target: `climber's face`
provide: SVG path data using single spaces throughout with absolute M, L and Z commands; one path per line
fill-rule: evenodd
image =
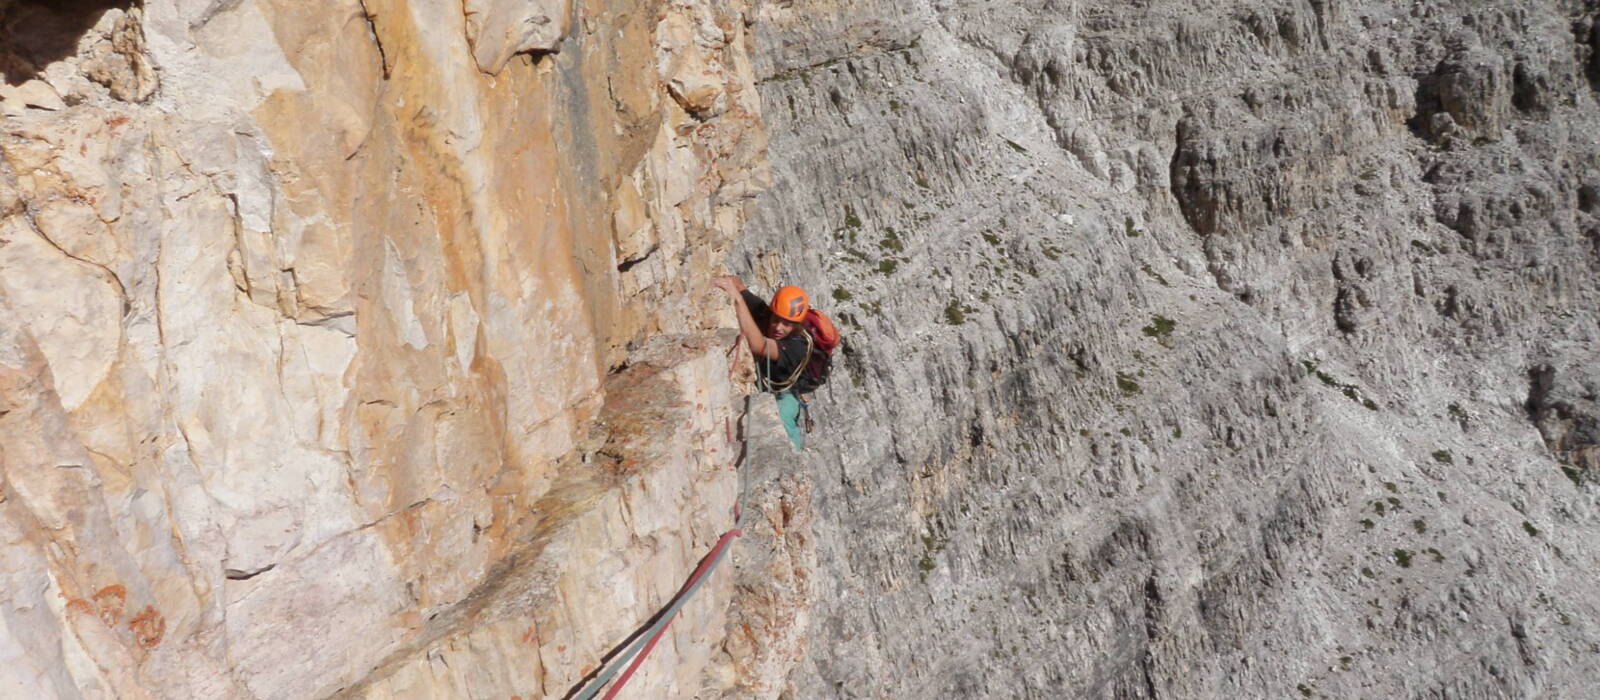
M 775 339 L 781 339 L 790 335 L 799 324 L 795 322 L 780 318 L 774 315 L 768 326 L 768 336 Z

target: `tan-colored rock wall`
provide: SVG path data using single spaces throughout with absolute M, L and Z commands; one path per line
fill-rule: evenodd
M 0 574 L 7 596 L 0 631 L 0 695 L 23 697 L 310 697 L 336 693 L 477 695 L 558 693 L 663 600 L 729 519 L 726 360 L 707 334 L 730 320 L 704 289 L 766 174 L 741 1 L 486 3 L 344 0 L 306 7 L 281 0 L 218 3 L 154 0 L 141 5 L 14 2 L 0 6 L 0 34 L 34 33 L 1 49 L 0 203 Z M 679 624 L 704 651 L 682 650 L 691 667 L 710 653 L 724 626 L 709 608 Z M 437 668 L 462 654 L 504 665 L 468 673 Z M 679 674 L 645 672 L 635 684 L 672 689 Z M 627 407 L 679 406 L 634 425 Z M 538 32 L 516 33 L 542 11 Z

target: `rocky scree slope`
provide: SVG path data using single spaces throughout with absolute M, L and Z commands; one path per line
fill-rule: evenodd
M 1482 697 L 1583 696 L 1600 692 L 1597 404 L 1600 320 L 1600 21 L 1593 3 L 1310 0 L 1091 3 L 1068 0 L 796 1 L 761 3 L 752 31 L 774 178 L 734 259 L 758 280 L 804 284 L 847 328 L 839 375 L 815 404 L 822 431 L 802 458 L 771 450 L 747 478 L 788 512 L 743 543 L 742 600 L 806 608 L 804 651 L 774 631 L 767 690 L 799 697 Z M 776 581 L 774 567 L 805 575 Z

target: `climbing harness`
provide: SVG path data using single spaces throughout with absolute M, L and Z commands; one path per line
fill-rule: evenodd
M 786 432 L 791 425 L 797 432 L 791 432 L 790 437 L 796 448 L 803 448 L 803 435 L 811 433 L 814 428 L 814 422 L 811 418 L 808 404 L 796 386 L 805 374 L 807 367 L 813 360 L 813 352 L 816 346 L 813 338 L 809 332 L 801 329 L 800 334 L 806 339 L 805 360 L 801 362 L 785 380 L 778 382 L 772 381 L 771 358 L 763 354 L 762 359 L 765 366 L 765 372 L 758 373 L 758 386 L 764 391 L 771 392 L 779 400 L 780 410 L 780 422 L 784 423 Z M 783 397 L 786 393 L 793 397 L 798 405 L 798 412 L 792 416 L 784 416 Z
M 592 700 L 616 675 L 624 663 L 627 667 L 603 696 L 603 700 L 613 700 L 656 645 L 670 623 L 680 609 L 695 593 L 725 556 L 733 539 L 742 536 L 742 505 L 745 499 L 745 487 L 741 466 L 748 455 L 749 441 L 749 426 L 745 425 L 743 433 L 741 452 L 734 468 L 738 476 L 738 492 L 734 506 L 734 527 L 722 534 L 710 552 L 706 555 L 667 606 L 655 616 L 649 626 L 634 635 L 624 651 L 606 663 L 599 673 L 575 696 L 576 700 Z M 746 395 L 744 416 L 750 417 L 750 397 Z

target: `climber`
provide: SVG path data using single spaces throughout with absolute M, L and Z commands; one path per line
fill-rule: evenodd
M 748 290 L 737 276 L 725 275 L 714 278 L 713 285 L 728 293 L 735 302 L 741 336 L 751 349 L 754 356 L 759 386 L 775 395 L 784 428 L 796 449 L 803 449 L 805 432 L 801 428 L 801 416 L 805 401 L 797 394 L 796 387 L 813 351 L 814 339 L 805 329 L 807 313 L 810 309 L 810 300 L 801 288 L 790 285 L 778 289 L 769 305 Z

